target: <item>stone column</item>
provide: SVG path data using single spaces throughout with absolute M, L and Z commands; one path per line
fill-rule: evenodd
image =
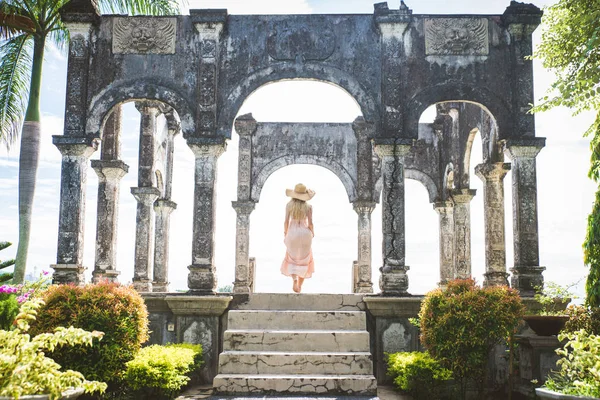
M 484 182 L 484 215 L 485 227 L 486 269 L 483 286 L 489 286 L 508 285 L 508 275 L 506 271 L 505 233 L 504 212 L 504 186 L 503 181 L 505 176 L 510 169 L 510 164 L 499 162 L 498 163 L 484 164 L 477 165 L 475 169 L 475 174 Z
M 383 256 L 383 265 L 381 269 L 380 288 L 383 294 L 399 296 L 407 294 L 408 284 L 408 277 L 406 273 L 409 267 L 405 265 L 405 200 L 404 196 L 405 180 L 403 164 L 404 157 L 410 150 L 412 141 L 405 141 L 391 144 L 382 140 L 380 143 L 375 142 L 375 151 L 382 160 L 383 189 L 382 196 L 382 204 Z
M 58 284 L 67 283 L 84 284 L 83 252 L 84 248 L 84 230 L 86 191 L 87 167 L 89 158 L 97 148 L 97 141 L 89 142 L 89 138 L 81 138 L 61 136 L 54 136 L 53 141 L 62 155 L 59 225 L 57 251 L 57 263 L 51 266 L 55 271 L 53 275 L 53 282 Z
M 477 191 L 469 189 L 457 189 L 452 191 L 452 198 L 454 205 L 454 261 L 455 270 L 454 273 L 454 278 L 459 279 L 466 279 L 471 277 L 471 244 L 470 221 L 470 203 Z
M 134 104 L 141 114 L 139 147 L 138 184 L 139 187 L 150 187 L 155 186 L 154 166 L 155 148 L 155 137 L 157 130 L 156 119 L 160 112 L 160 103 L 149 101 L 139 101 Z
M 454 206 L 452 201 L 437 202 L 434 206 L 435 211 L 439 213 L 439 241 L 440 275 L 439 287 L 445 287 L 448 281 L 454 279 L 455 270 L 454 263 L 454 247 L 455 237 L 454 214 Z
M 539 247 L 537 205 L 536 156 L 545 144 L 545 138 L 532 138 L 530 139 L 510 140 L 507 144 L 505 152 L 511 158 L 513 198 L 513 232 L 514 254 L 514 268 L 512 269 L 511 286 L 519 290 L 522 296 L 534 296 L 535 288 L 543 286 L 543 277 L 542 272 L 546 268 L 539 266 Z
M 122 161 L 118 160 L 92 160 L 92 166 L 99 178 L 97 212 L 96 244 L 95 263 L 93 274 L 92 282 L 96 283 L 102 280 L 117 281 L 118 273 L 116 260 L 118 217 L 118 209 L 120 186 L 120 179 L 128 172 L 129 166 Z
M 254 201 L 237 201 L 231 203 L 237 214 L 236 227 L 236 251 L 235 258 L 236 262 L 235 277 L 233 293 L 250 293 L 250 287 L 252 283 L 252 278 L 249 263 L 249 242 L 250 220 L 250 215 L 255 207 Z
M 153 187 L 132 187 L 131 192 L 137 201 L 136 227 L 135 261 L 134 268 L 133 285 L 136 290 L 140 292 L 148 292 L 152 291 L 152 280 L 151 273 L 153 269 L 153 253 L 154 231 L 154 218 L 153 207 L 155 202 L 160 195 L 160 189 Z
M 216 271 L 214 265 L 214 243 L 216 199 L 217 159 L 224 151 L 226 146 L 222 138 L 188 138 L 188 145 L 195 154 L 195 181 L 193 227 L 192 250 L 192 263 L 189 267 L 188 282 L 188 288 L 195 293 L 214 293 L 217 285 Z
M 168 269 L 169 247 L 170 215 L 172 211 L 176 209 L 177 205 L 175 202 L 165 199 L 159 199 L 154 204 L 154 209 L 156 217 L 156 228 L 154 254 L 154 263 L 152 289 L 153 292 L 168 292 Z
M 363 201 L 358 201 L 353 204 L 354 209 L 358 215 L 358 246 L 357 275 L 355 293 L 373 293 L 371 257 L 371 215 L 376 205 L 375 202 Z

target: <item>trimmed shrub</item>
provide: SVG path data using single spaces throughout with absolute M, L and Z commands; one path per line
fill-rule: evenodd
M 566 323 L 563 332 L 572 333 L 576 332 L 582 329 L 586 331 L 589 334 L 600 335 L 600 307 L 570 306 L 566 309 L 566 315 L 568 315 L 569 319 Z
M 104 381 L 111 385 L 119 382 L 126 367 L 126 363 L 132 360 L 148 337 L 148 314 L 142 297 L 132 287 L 106 282 L 97 284 L 91 284 L 81 287 L 70 285 L 62 285 L 52 286 L 42 294 L 46 304 L 39 311 L 37 319 L 32 325 L 32 334 L 51 332 L 58 326 L 71 326 L 91 331 L 95 330 L 104 332 L 103 341 L 91 347 L 57 348 L 49 355 L 64 367 L 81 372 L 89 379 Z
M 416 400 L 431 400 L 441 398 L 440 393 L 442 387 L 446 381 L 450 380 L 452 375 L 451 371 L 442 367 L 439 362 L 431 357 L 428 353 L 420 352 L 401 352 L 388 355 L 388 375 L 394 378 L 394 384 L 402 391 L 412 396 Z
M 190 381 L 188 374 L 198 369 L 202 363 L 202 349 L 200 345 L 179 344 L 163 346 L 154 345 L 143 348 L 132 360 L 128 362 L 124 377 L 125 382 L 135 393 L 134 398 L 170 399 L 179 393 L 180 389 Z
M 462 398 L 466 396 L 468 382 L 473 381 L 481 399 L 487 380 L 487 363 L 490 352 L 495 345 L 509 338 L 521 321 L 524 311 L 524 307 L 517 291 L 504 286 L 479 288 L 472 279 L 450 281 L 446 290 L 437 289 L 428 293 L 423 301 L 419 314 L 421 334 L 421 342 L 432 356 L 440 361 L 441 366 L 452 371 L 453 377 L 458 384 Z
M 15 319 L 19 312 L 19 304 L 17 298 L 18 288 L 6 285 L 2 285 L 0 288 L 0 329 L 5 330 L 9 330 L 13 324 L 14 319 Z

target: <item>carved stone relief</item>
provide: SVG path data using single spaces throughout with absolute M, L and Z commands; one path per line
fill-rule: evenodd
M 488 26 L 488 20 L 485 18 L 433 18 L 424 20 L 425 28 L 425 46 L 427 55 L 470 55 L 485 56 L 489 54 Z
M 113 53 L 118 54 L 175 54 L 175 48 L 177 25 L 177 20 L 173 18 L 140 17 L 142 18 L 115 18 L 113 24 Z

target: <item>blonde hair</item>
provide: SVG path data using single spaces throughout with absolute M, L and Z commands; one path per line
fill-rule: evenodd
M 307 202 L 293 198 L 287 203 L 287 206 L 291 219 L 296 220 L 302 220 L 306 218 L 311 207 Z

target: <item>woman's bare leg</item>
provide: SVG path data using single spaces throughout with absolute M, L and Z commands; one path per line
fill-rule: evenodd
M 302 285 L 305 279 L 301 277 L 298 277 L 298 293 L 300 293 L 302 288 Z
M 295 293 L 299 293 L 300 292 L 300 288 L 298 284 L 298 276 L 294 274 L 292 274 L 293 284 L 293 290 Z

